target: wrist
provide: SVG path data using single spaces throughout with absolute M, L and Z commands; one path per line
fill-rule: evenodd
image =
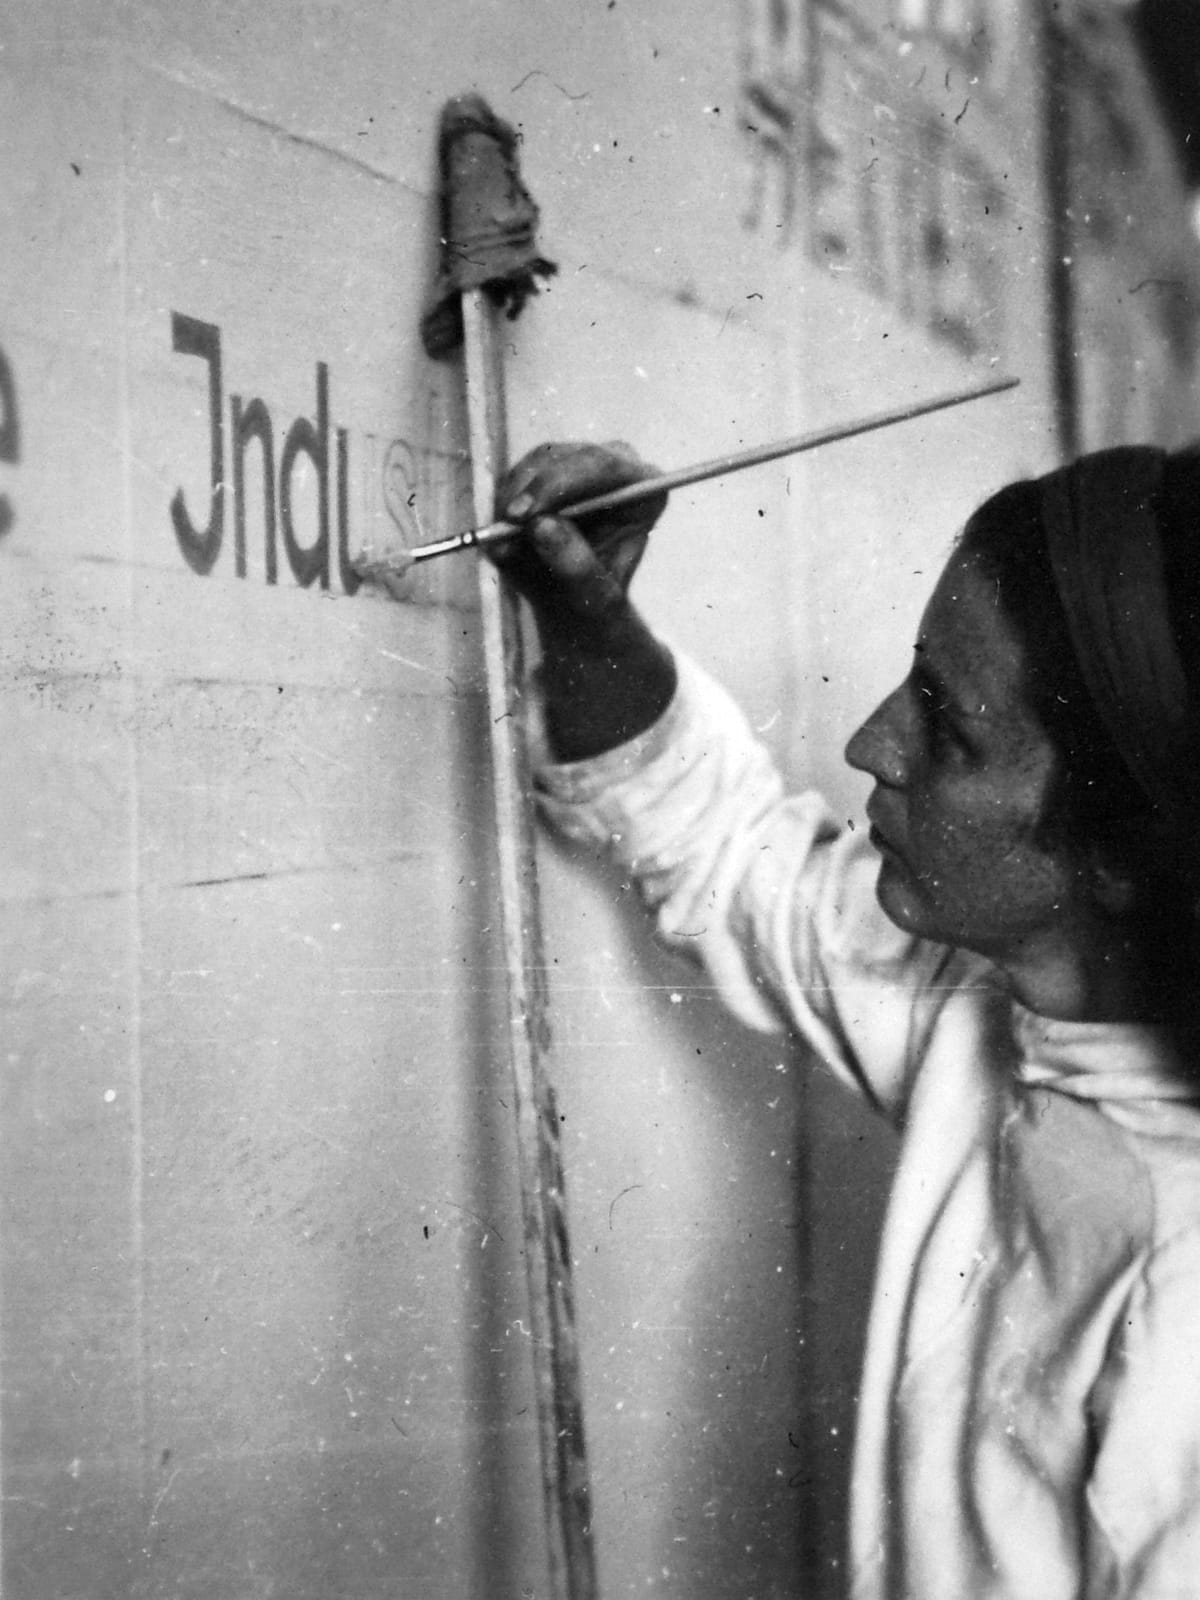
M 675 694 L 678 674 L 671 651 L 653 634 L 633 608 L 627 605 L 619 626 L 610 626 L 599 632 L 585 629 L 567 634 L 544 629 L 541 678 L 545 700 L 546 731 L 554 758 L 561 762 L 584 760 L 603 753 L 641 734 L 662 716 Z

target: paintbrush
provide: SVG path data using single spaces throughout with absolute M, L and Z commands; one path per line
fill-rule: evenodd
M 1005 377 L 973 389 L 961 391 L 886 411 L 849 423 L 830 426 L 757 447 L 712 458 L 701 463 L 652 476 L 556 509 L 553 516 L 574 519 L 611 510 L 666 492 L 861 435 L 1014 388 L 1021 380 Z M 387 583 L 403 576 L 412 566 L 457 551 L 484 547 L 519 534 L 524 524 L 502 520 L 377 558 L 365 551 L 355 562 L 355 569 L 362 579 Z

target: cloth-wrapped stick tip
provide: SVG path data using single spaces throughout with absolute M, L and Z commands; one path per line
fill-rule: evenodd
M 480 96 L 470 93 L 448 101 L 442 110 L 439 145 L 442 256 L 438 275 L 420 331 L 428 355 L 442 359 L 463 342 L 461 294 L 479 288 L 513 320 L 529 297 L 539 291 L 539 281 L 556 273 L 556 264 L 541 255 L 535 235 L 540 212 L 519 175 L 517 130 L 497 116 Z

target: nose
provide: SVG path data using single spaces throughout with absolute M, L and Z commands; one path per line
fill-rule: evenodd
M 904 688 L 902 684 L 882 701 L 851 737 L 845 748 L 844 757 L 850 766 L 869 775 L 888 787 L 901 788 L 906 784 L 908 773 L 908 721 Z

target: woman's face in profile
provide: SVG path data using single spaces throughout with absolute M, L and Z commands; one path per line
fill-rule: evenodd
M 908 675 L 852 736 L 845 753 L 849 763 L 877 780 L 867 810 L 881 861 L 877 892 L 884 911 L 902 928 L 924 938 L 980 952 L 1003 966 L 1048 957 L 1071 928 L 1080 893 L 1080 873 L 1065 849 L 1040 840 L 1040 827 L 1058 757 L 1024 693 L 1024 648 L 998 603 L 997 586 L 969 555 L 952 556 L 926 608 Z

